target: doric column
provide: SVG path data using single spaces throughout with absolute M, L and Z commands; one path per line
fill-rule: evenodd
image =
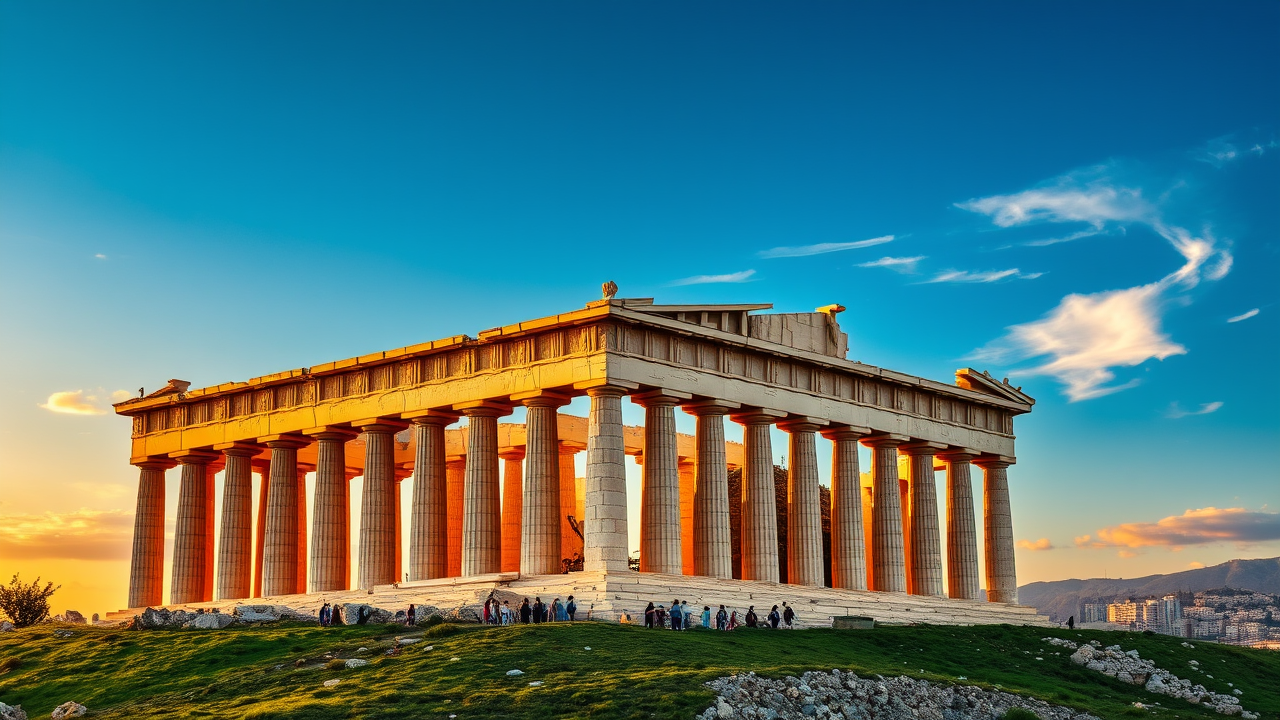
M 833 442 L 831 493 L 831 534 L 832 586 L 836 588 L 859 590 L 867 590 L 867 574 L 865 552 L 865 537 L 858 451 L 858 440 L 871 432 L 868 428 L 842 426 L 826 430 L 822 435 Z
M 305 594 L 307 590 L 309 549 L 308 536 L 307 493 L 306 477 L 308 473 L 314 471 L 314 465 L 299 463 L 297 478 L 297 510 L 298 518 L 297 565 L 296 594 Z
M 907 559 L 908 592 L 917 595 L 944 596 L 937 496 L 934 469 L 934 453 L 947 447 L 939 443 L 917 441 L 900 446 L 899 452 L 909 455 L 910 471 L 909 506 L 910 522 L 910 554 Z
M 260 446 L 246 443 L 230 443 L 225 445 L 215 446 L 215 450 L 221 450 L 225 457 L 222 513 L 217 567 L 216 598 L 220 600 L 247 598 L 251 596 L 253 563 L 252 524 L 252 458 L 264 452 Z
M 350 497 L 345 450 L 346 443 L 357 435 L 354 431 L 337 428 L 324 428 L 307 432 L 317 443 L 316 483 L 313 507 L 312 539 L 310 550 L 310 566 L 309 593 L 350 590 Z
M 253 580 L 253 597 L 263 597 L 263 573 L 265 562 L 265 541 L 269 504 L 268 500 L 270 484 L 270 455 L 254 464 L 254 471 L 259 473 L 260 477 L 258 501 L 255 523 L 255 546 Z
M 526 428 L 525 469 L 520 503 L 519 544 L 518 570 L 523 576 L 561 573 L 562 543 L 561 511 L 563 504 L 562 456 L 558 441 L 558 408 L 567 402 L 567 397 L 546 391 L 512 398 L 526 406 Z
M 694 507 L 694 563 L 696 575 L 732 579 L 732 553 L 727 468 L 724 434 L 724 415 L 740 406 L 736 403 L 717 400 L 707 400 L 683 405 L 683 410 L 697 417 L 695 437 L 696 457 L 696 473 Z
M 502 540 L 501 559 L 501 572 L 519 572 L 523 535 L 521 530 L 523 510 L 523 463 L 526 452 L 525 447 L 513 446 L 499 449 L 499 457 L 502 461 L 501 536 Z
M 578 533 L 582 531 L 583 517 L 578 513 L 577 502 L 578 488 L 575 459 L 577 454 L 585 449 L 580 443 L 562 440 L 559 444 L 559 491 L 560 505 L 558 515 L 561 535 L 560 548 L 561 559 L 572 559 L 576 552 L 581 557 L 584 547 L 584 539 Z M 570 521 L 571 515 L 578 524 L 577 532 Z
M 446 493 L 447 497 L 446 510 L 446 546 L 447 550 L 446 563 L 446 577 L 457 577 L 461 575 L 462 533 L 466 460 L 466 455 L 446 459 Z
M 643 475 L 640 517 L 640 571 L 676 574 L 683 573 L 681 536 L 680 491 L 675 406 L 691 396 L 661 390 L 631 396 L 632 400 L 646 409 L 643 454 Z
M 366 452 L 362 496 L 360 539 L 360 556 L 358 589 L 370 589 L 377 585 L 391 584 L 399 581 L 399 569 L 396 565 L 396 494 L 399 487 L 395 479 L 394 436 L 408 424 L 384 418 L 375 418 L 354 423 L 364 434 Z
M 817 463 L 815 434 L 827 421 L 805 417 L 778 423 L 779 428 L 789 433 L 788 502 L 788 583 L 822 587 L 825 583 L 819 477 Z
M 298 475 L 297 450 L 309 444 L 306 439 L 296 435 L 277 435 L 261 439 L 271 450 L 270 472 L 263 569 L 263 596 L 294 594 L 297 590 L 298 570 Z
M 771 441 L 771 426 L 786 415 L 780 412 L 760 409 L 731 416 L 732 420 L 744 426 L 744 465 L 742 470 L 741 545 L 741 579 L 779 582 L 779 570 L 776 492 Z
M 162 605 L 165 513 L 165 471 L 175 466 L 176 462 L 166 458 L 157 458 L 137 463 L 140 475 L 135 517 L 128 607 L 133 608 Z
M 413 418 L 415 447 L 414 486 L 411 514 L 411 531 L 409 573 L 411 581 L 448 577 L 448 489 L 446 477 L 445 427 L 457 420 L 457 414 L 436 411 L 430 411 Z
M 906 592 L 906 581 L 902 520 L 901 493 L 898 474 L 897 447 L 910 439 L 905 435 L 881 434 L 862 439 L 862 443 L 873 449 L 872 458 L 873 505 L 872 510 L 872 590 L 890 592 Z
M 583 521 L 584 535 L 584 569 L 588 571 L 626 572 L 629 566 L 624 436 L 620 398 L 635 388 L 600 384 L 585 389 L 590 398 L 587 446 L 585 517 Z
M 947 463 L 947 498 L 946 521 L 948 586 L 948 597 L 959 599 L 977 599 L 980 592 L 976 525 L 970 468 L 971 461 L 979 455 L 978 451 L 964 448 L 952 448 L 936 455 Z
M 182 471 L 175 530 L 174 552 L 170 599 L 171 605 L 213 600 L 214 502 L 214 483 L 209 464 L 220 456 L 216 452 L 193 450 L 176 453 L 173 457 L 180 463 Z
M 497 432 L 497 417 L 510 413 L 510 408 L 485 401 L 454 406 L 460 411 L 468 418 L 468 448 L 465 473 L 461 572 L 461 576 L 473 576 L 499 572 L 501 567 L 501 526 Z
M 402 491 L 402 482 L 412 475 L 412 465 L 408 463 L 403 464 L 394 466 L 393 472 L 394 488 L 393 498 L 394 502 L 394 543 L 395 551 L 394 566 L 396 570 L 396 582 L 408 579 L 403 561 L 402 554 L 404 545 L 402 523 L 403 519 L 402 502 L 403 498 Z
M 1014 458 L 1003 456 L 982 456 L 972 461 L 984 470 L 984 527 L 986 580 L 988 601 L 1012 604 L 1017 604 L 1017 592 L 1013 532 L 1007 474 L 1007 468 L 1014 462 Z
M 694 575 L 694 503 L 696 484 L 696 460 L 681 457 L 678 462 L 680 482 L 681 531 L 682 545 L 682 566 L 684 575 Z

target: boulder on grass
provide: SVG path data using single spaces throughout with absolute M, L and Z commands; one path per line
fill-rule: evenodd
M 20 705 L 13 706 L 0 702 L 0 720 L 28 720 L 28 716 Z
M 142 629 L 158 629 L 172 627 L 181 627 L 195 618 L 195 614 L 180 610 L 170 611 L 164 608 L 153 608 L 147 607 L 138 618 L 138 627 Z
M 65 621 L 69 623 L 82 624 L 86 623 L 85 617 L 77 611 L 73 610 L 68 610 L 65 614 Z
M 363 624 L 386 624 L 395 622 L 395 615 L 390 611 L 370 605 L 357 603 L 348 603 L 341 606 L 335 613 L 345 625 L 354 625 L 361 624 L 360 620 L 363 618 Z
M 230 614 L 216 613 L 206 613 L 198 615 L 185 626 L 192 629 L 223 629 L 234 623 L 234 619 Z
M 12 623 L 6 620 L 7 621 L 0 621 L 0 632 L 14 631 L 15 627 Z M 3 716 L 0 716 L 0 720 L 4 720 Z
M 83 705 L 73 702 L 66 702 L 54 709 L 51 715 L 51 720 L 63 720 L 67 718 L 73 718 L 82 717 L 87 713 L 87 708 Z

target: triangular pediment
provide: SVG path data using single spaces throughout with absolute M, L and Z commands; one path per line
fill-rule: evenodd
M 1036 402 L 1032 397 L 1022 392 L 1020 387 L 1011 386 L 1008 382 L 1008 378 L 997 380 L 991 376 L 989 372 L 979 372 L 971 368 L 962 368 L 955 371 L 956 384 L 960 387 L 1028 405 L 1032 405 Z

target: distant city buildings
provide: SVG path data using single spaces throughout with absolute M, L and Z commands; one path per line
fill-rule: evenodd
M 1104 603 L 1094 602 L 1081 604 L 1080 618 L 1083 623 L 1104 621 L 1138 631 L 1150 631 L 1173 636 L 1274 649 L 1280 646 L 1280 597 L 1256 592 L 1219 589 L 1188 595 L 1169 594 L 1159 598 L 1128 599 L 1123 602 Z M 1183 599 L 1190 599 L 1194 604 L 1183 606 Z

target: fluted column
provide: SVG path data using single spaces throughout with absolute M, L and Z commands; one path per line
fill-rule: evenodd
M 256 465 L 254 469 L 260 476 L 258 500 L 255 527 L 254 543 L 255 547 L 253 578 L 253 597 L 263 597 L 263 579 L 265 560 L 265 539 L 269 506 L 270 470 L 270 456 Z
M 137 463 L 140 474 L 134 528 L 128 608 L 163 605 L 163 575 L 165 508 L 165 471 L 175 466 L 176 462 L 163 458 Z
M 843 426 L 824 431 L 823 435 L 833 442 L 831 493 L 831 534 L 832 586 L 836 588 L 859 590 L 867 590 L 867 573 L 865 551 L 865 537 L 858 451 L 858 440 L 869 433 L 869 429 Z
M 697 417 L 695 437 L 696 457 L 696 472 L 694 504 L 694 563 L 696 575 L 721 578 L 732 578 L 732 546 L 724 433 L 724 415 L 739 406 L 734 403 L 712 400 L 685 404 L 683 410 Z
M 396 565 L 396 494 L 399 488 L 395 478 L 394 455 L 394 435 L 406 426 L 402 422 L 383 419 L 371 419 L 355 424 L 364 434 L 366 452 L 363 481 L 359 551 L 360 555 L 358 589 L 369 589 L 375 586 L 394 583 L 399 580 L 399 569 Z
M 784 413 L 765 410 L 757 410 L 733 415 L 731 419 L 744 426 L 744 465 L 742 469 L 741 544 L 741 579 L 779 582 L 779 569 L 776 494 L 771 439 L 772 424 L 784 417 Z
M 173 568 L 171 583 L 170 604 L 178 604 L 213 600 L 214 502 L 214 484 L 209 465 L 219 454 L 206 451 L 187 451 L 176 457 L 182 468 L 175 532 Z
M 694 575 L 694 503 L 696 484 L 696 461 L 686 458 L 680 458 L 678 464 L 680 483 L 681 530 L 682 548 L 682 571 L 684 575 Z
M 906 592 L 906 583 L 901 498 L 898 472 L 897 447 L 910 438 L 906 436 L 883 434 L 862 439 L 862 443 L 872 448 L 873 505 L 872 510 L 872 591 Z
M 563 504 L 561 470 L 563 456 L 558 443 L 558 407 L 566 403 L 567 397 L 539 391 L 528 396 L 514 398 L 526 405 L 526 429 L 525 464 L 521 491 L 519 523 L 515 531 L 520 535 L 518 569 L 523 576 L 561 573 L 562 545 L 561 510 Z
M 586 389 L 591 401 L 588 422 L 585 517 L 584 522 L 584 569 L 588 571 L 626 572 L 629 568 L 624 430 L 622 421 L 621 398 L 631 389 L 614 385 L 600 385 Z
M 788 499 L 788 583 L 822 587 L 825 583 L 819 477 L 817 462 L 815 433 L 824 422 L 809 417 L 778 423 L 779 427 L 789 433 Z
M 689 398 L 661 391 L 656 391 L 632 396 L 632 400 L 645 408 L 643 479 L 640 516 L 640 571 L 676 574 L 681 574 L 683 570 L 680 506 L 680 482 L 674 406 Z
M 446 493 L 447 497 L 446 512 L 446 577 L 459 577 L 461 573 L 462 539 L 462 526 L 463 522 L 466 455 L 446 460 Z
M 411 513 L 409 576 L 412 581 L 448 577 L 447 539 L 448 535 L 448 490 L 446 476 L 445 427 L 457 420 L 457 414 L 429 411 L 413 419 L 415 449 L 414 486 Z
M 977 599 L 979 595 L 979 574 L 976 526 L 970 469 L 970 463 L 978 455 L 977 451 L 954 449 L 936 455 L 947 463 L 947 504 L 946 517 L 948 592 L 949 597 L 959 599 Z
M 216 598 L 220 600 L 250 598 L 252 589 L 253 554 L 252 531 L 252 458 L 263 452 L 262 447 L 241 443 L 233 443 L 215 448 L 223 451 L 225 458 L 222 513 L 217 567 Z
M 521 550 L 523 543 L 523 535 L 521 530 L 523 510 L 523 462 L 526 452 L 525 447 L 509 447 L 500 449 L 499 456 L 502 461 L 501 535 L 502 539 L 501 564 L 501 572 L 519 572 Z
M 309 443 L 300 436 L 275 436 L 265 439 L 265 443 L 271 450 L 271 456 L 263 570 L 263 596 L 294 594 L 297 590 L 298 569 L 298 477 L 297 450 Z
M 909 456 L 910 474 L 909 502 L 910 514 L 910 554 L 908 558 L 908 592 L 917 595 L 944 596 L 939 523 L 934 470 L 934 453 L 945 448 L 944 444 L 928 442 L 913 442 L 900 446 L 899 451 Z
M 334 427 L 310 434 L 317 444 L 316 484 L 313 507 L 312 537 L 310 551 L 310 564 L 309 593 L 350 590 L 350 495 L 345 452 L 345 444 L 357 435 L 352 431 Z
M 497 432 L 497 417 L 511 413 L 510 409 L 487 403 L 471 403 L 454 407 L 468 417 L 468 449 L 465 472 L 461 576 L 472 576 L 499 572 L 501 567 L 501 526 Z
M 297 486 L 298 497 L 296 506 L 298 515 L 297 524 L 298 531 L 297 552 L 297 564 L 296 593 L 304 595 L 307 591 L 309 550 L 308 535 L 307 492 L 306 475 L 314 470 L 314 465 L 298 463 Z
M 560 505 L 558 518 L 561 534 L 561 558 L 571 560 L 575 553 L 582 555 L 584 547 L 584 539 L 578 533 L 582 528 L 583 516 L 578 513 L 577 508 L 578 487 L 575 461 L 576 455 L 584 449 L 579 443 L 562 440 L 559 444 L 559 491 Z M 579 531 L 575 531 L 570 520 L 571 515 L 578 524 Z
M 985 563 L 988 601 L 1012 604 L 1017 604 L 1017 592 L 1013 533 L 1007 475 L 1007 469 L 1013 462 L 1012 458 L 1000 456 L 983 456 L 972 461 L 984 471 L 984 493 Z

